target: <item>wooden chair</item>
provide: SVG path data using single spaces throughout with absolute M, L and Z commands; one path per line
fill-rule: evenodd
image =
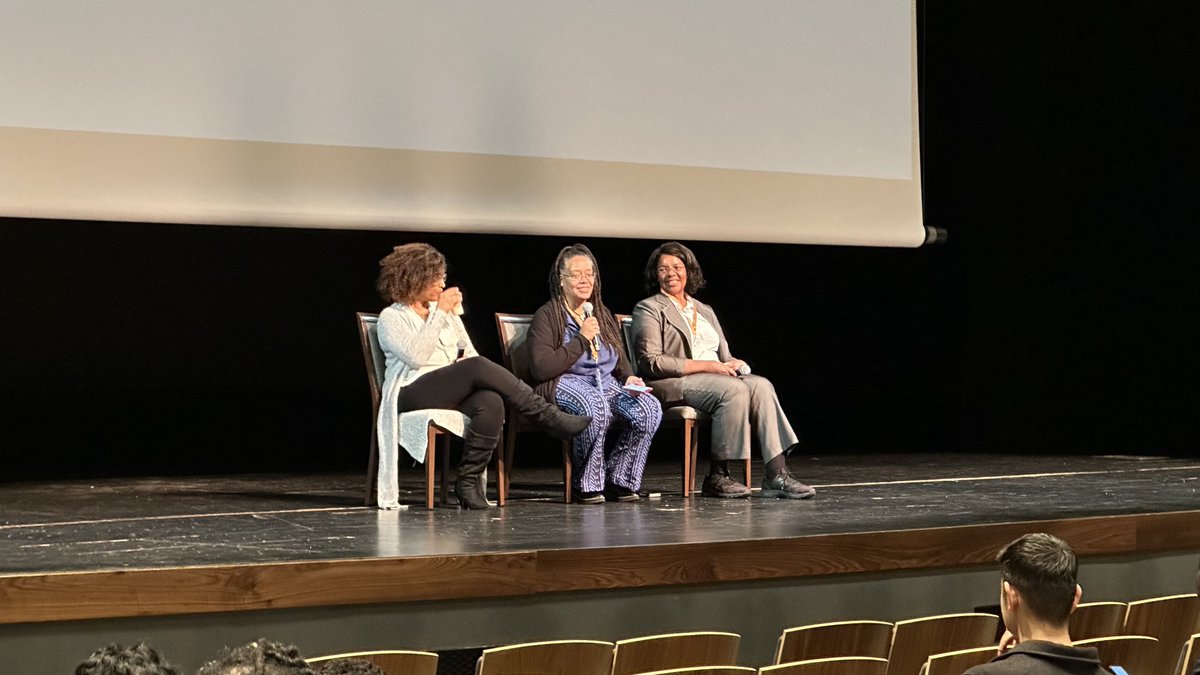
M 669 668 L 665 670 L 648 670 L 644 673 L 638 673 L 630 675 L 755 675 L 755 668 L 747 668 L 742 665 L 693 665 L 689 668 Z
M 1106 666 L 1118 665 L 1122 667 L 1131 675 L 1151 675 L 1170 671 L 1155 670 L 1160 659 L 1158 639 L 1147 636 L 1130 636 L 1126 635 L 1095 638 L 1073 642 L 1076 647 L 1095 647 L 1099 651 L 1101 663 Z M 1173 663 L 1170 670 L 1174 669 Z
M 829 658 L 814 659 L 768 666 L 759 669 L 759 675 L 885 675 L 887 670 L 887 660 L 883 658 L 871 657 L 833 657 Z
M 631 675 L 636 673 L 705 666 L 731 666 L 737 664 L 741 635 L 724 632 L 689 632 L 646 636 L 617 641 L 615 645 L 612 675 Z
M 307 658 L 308 664 L 315 664 L 344 659 L 359 659 L 372 663 L 389 675 L 437 675 L 438 654 L 429 652 L 396 650 L 380 650 L 338 654 Z
M 1150 636 L 1159 639 L 1158 660 L 1152 672 L 1167 673 L 1174 671 L 1184 644 L 1195 630 L 1200 604 L 1196 594 L 1192 593 L 1129 602 L 1122 632 L 1126 635 Z
M 533 316 L 529 314 L 516 314 L 496 313 L 495 317 L 501 349 L 503 365 L 523 381 L 530 381 L 530 369 L 527 350 L 525 344 Z M 508 407 L 506 430 L 503 448 L 505 463 L 511 472 L 517 432 L 534 430 L 527 420 L 515 409 Z M 571 503 L 573 486 L 572 442 L 564 439 L 561 444 L 563 463 L 564 503 Z M 505 484 L 506 493 L 509 485 Z
M 997 645 L 973 648 L 930 655 L 926 662 L 923 675 L 962 675 L 966 670 L 988 662 L 997 655 Z
M 1127 605 L 1125 603 L 1104 601 L 1079 604 L 1070 616 L 1069 633 L 1073 640 L 1077 640 L 1120 635 L 1125 618 Z
M 964 649 L 994 645 L 1000 617 L 991 614 L 966 613 L 921 618 L 896 622 L 889 654 L 888 675 L 917 675 L 921 667 L 931 655 Z
M 664 407 L 660 429 L 667 427 L 681 427 L 683 434 L 683 468 L 681 486 L 681 494 L 686 498 L 697 492 L 695 475 L 697 470 L 699 439 L 696 427 L 709 421 L 710 415 L 690 406 L 679 405 L 670 407 Z M 616 314 L 615 317 L 621 326 L 627 357 L 633 370 L 638 371 L 636 355 L 633 350 L 632 315 Z M 746 457 L 743 469 L 746 487 L 751 487 L 752 460 Z
M 865 620 L 825 623 L 785 629 L 778 640 L 774 660 L 774 664 L 840 657 L 872 657 L 886 660 L 891 646 L 893 623 L 880 621 Z
M 1200 664 L 1200 631 L 1190 636 L 1184 647 L 1179 666 L 1176 675 L 1191 675 Z
M 380 475 L 379 470 L 381 451 L 386 454 L 382 457 L 387 472 L 398 472 L 399 458 L 398 448 L 380 449 L 375 426 L 381 403 L 385 359 L 379 344 L 377 330 L 378 314 L 360 313 L 356 315 L 372 401 L 371 427 L 366 497 L 364 503 L 369 506 L 375 501 Z M 402 413 L 398 418 L 402 428 L 414 425 L 427 429 L 425 466 L 426 480 L 426 508 L 434 508 L 435 467 L 440 452 L 440 469 L 441 503 L 447 503 L 450 440 L 452 436 L 463 436 L 470 420 L 458 411 L 437 409 L 423 409 Z M 501 507 L 506 502 L 505 465 L 498 452 L 495 458 L 499 483 L 498 497 Z
M 614 645 L 610 642 L 583 640 L 562 640 L 504 646 L 484 650 L 476 665 L 475 675 L 610 675 Z

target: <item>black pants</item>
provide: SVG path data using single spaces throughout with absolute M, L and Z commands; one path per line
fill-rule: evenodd
M 461 412 L 471 420 L 467 444 L 492 449 L 498 444 L 505 413 L 504 399 L 512 397 L 520 383 L 510 371 L 484 357 L 472 357 L 426 373 L 401 389 L 398 400 L 398 412 L 404 412 L 420 409 L 452 409 Z

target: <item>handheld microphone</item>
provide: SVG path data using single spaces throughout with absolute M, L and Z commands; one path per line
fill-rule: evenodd
M 591 318 L 594 314 L 594 307 L 591 302 L 586 301 L 582 304 L 581 309 L 585 318 Z M 595 373 L 595 380 L 597 388 L 602 388 L 602 379 L 598 368 Z M 599 342 L 598 336 L 592 340 L 593 349 L 599 350 Z M 598 357 L 594 357 L 594 360 L 598 360 Z
M 455 360 L 458 361 L 462 359 L 465 353 L 466 347 L 466 342 L 463 340 L 459 340 L 457 343 L 457 356 Z
M 751 374 L 751 369 L 749 365 L 743 363 L 737 370 L 738 376 L 746 376 Z

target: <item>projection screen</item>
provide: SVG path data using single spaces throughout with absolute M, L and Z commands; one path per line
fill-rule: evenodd
M 919 177 L 915 12 L 913 0 L 353 0 L 107 0 L 0 0 L 0 216 L 334 228 L 367 228 L 917 247 L 924 240 Z

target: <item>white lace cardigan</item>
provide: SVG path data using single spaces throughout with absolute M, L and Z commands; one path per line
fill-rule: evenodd
M 460 436 L 465 432 L 462 414 L 455 410 L 435 411 L 429 416 L 400 415 L 397 411 L 398 398 L 402 388 L 424 374 L 454 362 L 460 340 L 465 344 L 464 357 L 477 356 L 476 351 L 461 319 L 453 313 L 440 310 L 431 302 L 428 316 L 424 320 L 408 305 L 395 303 L 380 312 L 377 327 L 379 342 L 385 357 L 385 371 L 377 427 L 379 445 L 378 504 L 381 509 L 398 509 L 397 448 L 401 447 L 419 463 L 425 460 L 427 433 L 426 427 L 429 418 Z

